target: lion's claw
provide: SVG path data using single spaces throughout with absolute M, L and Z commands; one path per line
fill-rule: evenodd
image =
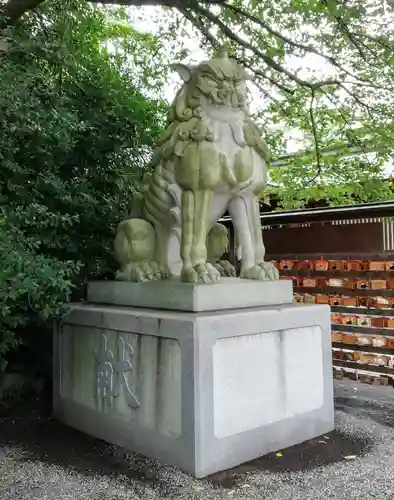
M 269 262 L 263 262 L 253 267 L 245 270 L 241 271 L 241 278 L 248 279 L 263 281 L 274 281 L 279 279 L 279 272 L 273 264 Z
M 144 261 L 140 262 L 136 262 L 130 263 L 122 270 L 117 272 L 115 278 L 122 281 L 143 282 L 167 279 L 169 275 L 168 271 L 153 261 Z
M 204 264 L 198 264 L 193 267 L 189 267 L 182 269 L 181 277 L 181 281 L 186 282 L 198 284 L 213 284 L 219 281 L 220 277 L 220 272 L 211 264 L 208 263 Z
M 220 274 L 220 276 L 225 277 L 235 277 L 236 275 L 236 270 L 234 266 L 229 262 L 225 260 L 221 260 L 217 262 L 212 264 L 215 268 Z

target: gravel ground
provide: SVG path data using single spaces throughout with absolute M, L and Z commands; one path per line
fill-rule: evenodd
M 390 500 L 394 498 L 394 388 L 373 387 L 346 380 L 336 382 L 336 430 L 326 436 L 283 451 L 280 458 L 274 454 L 226 472 L 215 475 L 203 481 L 198 481 L 175 469 L 135 454 L 126 454 L 120 449 L 67 428 L 47 417 L 46 408 L 29 406 L 16 414 L 0 412 L 0 499 L 5 500 L 67 500 L 180 499 L 189 500 L 252 499 L 267 500 L 369 499 Z

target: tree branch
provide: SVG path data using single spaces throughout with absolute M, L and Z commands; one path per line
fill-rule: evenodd
M 284 92 L 290 95 L 294 95 L 294 90 L 287 87 L 262 71 L 252 67 L 252 66 L 239 58 L 235 58 L 236 60 L 246 68 L 250 70 L 257 76 L 264 79 L 268 80 L 271 84 L 275 86 Z
M 353 37 L 360 38 L 364 38 L 384 47 L 390 50 L 391 50 L 394 48 L 378 37 L 373 36 L 366 33 L 353 33 Z
M 336 106 L 332 99 L 330 95 L 325 92 L 324 92 L 326 96 L 330 101 L 338 110 L 344 124 L 348 126 L 349 133 L 350 132 L 354 138 L 356 143 L 363 153 L 367 162 L 367 163 L 371 164 L 366 151 L 361 141 L 357 136 L 353 130 L 352 130 L 349 122 L 344 114 L 338 106 Z
M 140 6 L 164 6 L 184 9 L 188 7 L 192 4 L 194 4 L 194 0 L 87 0 L 91 3 L 98 3 L 110 5 Z M 212 4 L 221 4 L 225 0 L 204 0 L 205 3 Z
M 311 84 L 299 78 L 274 60 L 274 59 L 268 56 L 249 42 L 241 38 L 229 28 L 226 24 L 222 22 L 220 18 L 194 1 L 191 8 L 199 13 L 214 24 L 229 38 L 245 48 L 251 51 L 265 62 L 267 66 L 285 75 L 290 79 L 299 85 L 302 86 L 310 87 Z
M 392 87 L 392 88 L 376 84 L 374 84 L 370 82 L 350 81 L 343 81 L 338 83 L 341 85 L 345 84 L 352 85 L 356 85 L 360 87 L 368 87 L 373 88 L 379 90 L 385 90 L 389 92 L 394 92 L 394 87 Z
M 217 48 L 219 45 L 219 43 L 209 30 L 205 25 L 199 22 L 199 20 L 194 17 L 189 10 L 179 7 L 178 8 L 179 12 L 199 31 L 203 34 L 212 46 L 213 48 Z
M 299 78 L 294 74 L 278 63 L 259 49 L 255 47 L 249 42 L 243 39 L 232 30 L 216 15 L 207 9 L 198 4 L 197 0 L 189 0 L 189 15 L 192 11 L 197 12 L 215 25 L 230 39 L 234 41 L 239 45 L 249 50 L 264 61 L 268 67 L 287 76 L 291 80 L 300 86 L 315 90 L 330 85 L 341 85 L 340 81 L 336 79 L 330 79 L 319 82 L 313 83 L 307 81 Z M 340 69 L 349 76 L 359 81 L 365 81 L 369 83 L 369 81 L 356 76 L 347 70 L 334 59 L 323 55 L 314 49 L 310 51 L 326 58 L 334 65 Z M 288 93 L 293 93 L 293 90 L 286 87 L 274 81 L 263 72 L 252 69 L 258 75 L 271 81 L 272 83 Z M 249 14 L 238 8 L 235 8 L 235 11 L 250 18 Z M 283 37 L 278 33 L 282 40 L 291 40 L 286 37 Z M 221 3 L 225 7 L 233 7 L 225 3 Z M 307 45 L 304 49 L 307 50 Z M 256 20 L 260 21 L 257 17 Z
M 178 8 L 179 12 L 197 29 L 202 33 L 214 48 L 216 48 L 220 45 L 218 41 L 205 25 L 199 22 L 199 20 L 194 17 L 189 10 L 185 9 Z M 242 65 L 246 68 L 252 70 L 254 73 L 262 78 L 267 79 L 270 83 L 279 88 L 286 93 L 293 94 L 293 91 L 270 77 L 263 72 L 252 68 L 249 64 L 239 58 L 235 57 L 238 63 Z M 255 83 L 259 90 L 271 100 L 279 104 L 279 101 L 272 96 L 260 85 L 255 82 Z
M 309 109 L 309 116 L 310 114 L 312 132 L 314 137 L 315 155 L 316 155 L 317 171 L 315 175 L 307 184 L 312 184 L 317 178 L 320 174 L 322 169 L 321 166 L 321 158 L 319 145 L 318 140 L 318 136 L 317 127 L 314 114 L 315 91 L 316 90 L 312 89 L 311 94 L 311 99 Z
M 355 100 L 358 104 L 366 109 L 369 116 L 372 121 L 374 120 L 374 119 L 371 108 L 368 104 L 363 101 L 357 96 L 354 94 L 348 89 L 347 89 L 345 85 L 341 85 L 341 87 L 349 96 Z
M 45 0 L 8 0 L 5 4 L 1 6 L 0 11 L 0 29 L 3 29 L 10 25 L 11 25 L 18 21 L 26 12 L 35 8 Z
M 365 54 L 363 50 L 358 43 L 357 40 L 354 39 L 353 35 L 348 28 L 346 24 L 339 16 L 335 15 L 333 15 L 342 34 L 342 35 L 346 34 L 349 40 L 359 53 L 361 58 L 368 64 L 368 61 Z M 328 0 L 321 0 L 321 4 L 322 2 L 330 11 L 329 3 L 328 5 Z
M 229 9 L 235 13 L 248 19 L 257 24 L 266 30 L 267 32 L 280 39 L 287 44 L 304 51 L 305 52 L 313 53 L 314 54 L 325 59 L 333 65 L 345 73 L 353 78 L 359 79 L 358 77 L 345 68 L 333 57 L 322 53 L 313 47 L 298 42 L 291 39 L 279 32 L 274 29 L 261 19 L 251 14 L 236 6 L 225 3 L 223 3 L 223 7 Z
M 179 12 L 185 16 L 187 20 L 192 23 L 194 27 L 200 31 L 204 35 L 214 48 L 216 48 L 219 46 L 219 42 L 209 30 L 208 28 L 192 15 L 190 9 L 184 9 L 178 8 Z M 294 94 L 293 90 L 283 85 L 262 71 L 252 68 L 252 66 L 247 63 L 239 58 L 235 57 L 236 60 L 246 68 L 254 72 L 254 74 L 269 81 L 273 85 L 277 87 L 283 91 L 289 94 Z M 267 95 L 269 93 L 265 92 Z

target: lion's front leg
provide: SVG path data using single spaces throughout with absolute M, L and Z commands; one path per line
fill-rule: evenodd
M 241 278 L 266 281 L 279 279 L 279 274 L 276 268 L 270 263 L 264 261 L 264 255 L 265 251 L 262 238 L 261 226 L 258 207 L 258 203 L 252 192 L 244 196 L 238 196 L 231 200 L 229 204 L 229 211 L 232 218 L 237 235 L 238 240 L 241 246 L 242 252 Z
M 245 201 L 243 197 L 237 196 L 229 201 L 228 208 L 229 212 L 234 225 L 235 230 L 240 247 L 241 245 L 242 253 L 241 277 L 244 277 L 246 271 L 255 267 L 256 264 L 255 259 L 254 244 Z
M 255 262 L 257 266 L 263 270 L 265 275 L 264 279 L 272 281 L 279 279 L 279 272 L 275 266 L 270 262 L 265 262 L 265 248 L 263 240 L 260 216 L 259 204 L 257 198 L 251 194 L 249 198 L 246 200 L 246 204 L 251 227 L 253 227 L 252 234 L 255 256 Z
M 186 146 L 182 155 L 176 165 L 176 181 L 182 190 L 181 203 L 181 256 L 183 263 L 181 274 L 181 280 L 185 282 L 198 283 L 216 283 L 221 275 L 212 265 L 207 262 L 207 255 L 206 240 L 211 217 L 213 193 L 221 181 L 222 166 L 220 154 L 215 144 L 209 140 L 201 140 L 195 134 Z
M 220 278 L 220 274 L 211 264 L 207 262 L 207 252 L 206 243 L 212 198 L 212 191 L 208 190 L 187 190 L 182 193 L 182 223 L 181 254 L 183 265 L 181 273 L 181 281 L 195 283 L 215 283 Z

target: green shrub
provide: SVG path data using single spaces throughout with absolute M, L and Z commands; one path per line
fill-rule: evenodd
M 15 338 L 14 333 L 18 328 L 25 326 L 33 321 L 45 321 L 49 318 L 60 317 L 65 310 L 64 304 L 68 301 L 73 286 L 72 279 L 78 272 L 79 264 L 73 261 L 63 262 L 56 259 L 37 254 L 34 242 L 25 241 L 20 233 L 10 230 L 6 223 L 6 219 L 3 214 L 0 226 L 0 356 L 16 344 L 19 339 Z
M 134 179 L 139 178 L 146 165 L 150 149 L 159 132 L 164 109 L 163 104 L 146 99 L 135 85 L 133 77 L 124 60 L 105 51 L 103 42 L 114 29 L 99 10 L 79 1 L 66 2 L 55 1 L 47 3 L 27 16 L 23 23 L 10 29 L 8 50 L 0 53 L 1 76 L 0 89 L 0 357 L 20 340 L 20 331 L 34 331 L 34 325 L 61 315 L 73 289 L 79 291 L 87 279 L 99 276 L 110 276 L 113 271 L 112 246 L 114 231 L 118 222 L 127 215 L 132 197 Z M 144 49 L 155 41 L 139 37 L 135 43 Z

